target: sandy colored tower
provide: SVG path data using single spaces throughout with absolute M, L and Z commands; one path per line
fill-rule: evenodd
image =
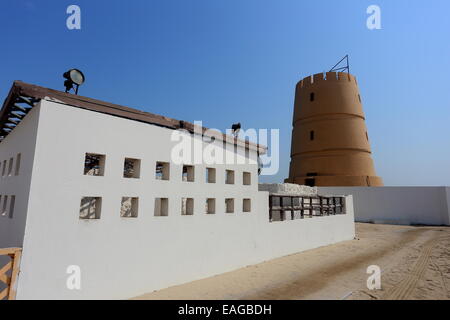
M 366 124 L 356 78 L 349 73 L 339 72 L 329 72 L 325 74 L 320 73 L 303 79 L 297 84 L 296 89 L 294 109 L 290 170 L 289 177 L 286 182 L 316 186 L 383 186 L 382 178 L 376 176 L 372 157 Z

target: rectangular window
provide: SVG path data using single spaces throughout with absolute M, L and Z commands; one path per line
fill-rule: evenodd
M 313 187 L 315 186 L 315 178 L 306 178 L 305 181 L 305 183 L 304 183 L 306 186 Z
M 206 182 L 209 183 L 216 183 L 216 169 L 214 168 L 206 168 Z
M 124 218 L 137 218 L 138 216 L 138 198 L 136 197 L 122 197 L 121 206 L 120 216 Z
M 124 175 L 123 173 L 124 178 L 136 178 L 134 179 L 140 178 L 140 166 L 141 160 L 137 159 L 127 158 L 125 158 L 124 165 Z
M 165 162 L 158 162 L 156 163 L 156 167 L 155 178 L 158 180 L 169 180 L 170 178 L 170 167 L 169 163 Z
M 12 159 L 9 159 L 8 174 L 8 176 L 12 176 L 12 170 L 14 163 L 14 158 L 10 158 Z
M 234 213 L 234 199 L 230 198 L 226 199 L 225 200 L 226 213 Z
M 15 176 L 18 176 L 20 172 L 21 158 L 21 154 L 20 152 L 17 156 L 16 161 L 15 172 Z
M 81 200 L 79 216 L 79 219 L 86 220 L 91 220 L 100 219 L 101 209 L 102 198 L 100 197 L 83 197 Z
M 13 158 L 10 158 L 8 168 L 8 176 L 11 176 L 12 175 L 13 165 Z
M 215 204 L 215 199 L 213 198 L 208 198 L 206 201 L 206 213 L 209 214 L 215 214 L 215 209 L 216 211 Z
M 7 161 L 5 159 L 3 162 L 2 176 L 4 177 L 6 174 Z
M 226 174 L 225 183 L 228 184 L 234 184 L 234 171 L 232 170 L 226 170 Z
M 251 185 L 251 173 L 249 172 L 243 172 L 243 185 Z
M 6 216 L 7 212 L 7 203 L 8 197 L 9 196 L 5 195 L 2 197 L 3 201 L 1 212 L 2 217 L 3 216 Z
M 9 218 L 12 219 L 14 214 L 15 200 L 15 195 L 12 195 L 11 197 L 9 209 Z
M 95 176 L 104 176 L 105 160 L 106 156 L 104 155 L 89 153 L 85 154 L 84 175 Z
M 155 201 L 155 206 L 154 215 L 157 216 L 168 216 L 168 198 L 156 198 Z
M 251 199 L 243 199 L 243 212 L 251 212 Z
M 192 198 L 182 198 L 181 209 L 181 214 L 184 215 L 193 215 L 194 213 L 194 199 Z
M 184 165 L 183 167 L 182 180 L 185 182 L 194 182 L 195 178 L 195 171 L 194 166 L 188 165 Z

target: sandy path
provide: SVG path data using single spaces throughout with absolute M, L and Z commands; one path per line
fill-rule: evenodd
M 420 254 L 411 273 L 407 274 L 401 282 L 394 286 L 386 292 L 382 299 L 402 300 L 411 297 L 412 293 L 417 286 L 418 282 L 422 279 L 426 270 L 429 265 L 431 257 L 431 253 L 438 242 L 443 240 L 445 238 L 438 238 L 429 240 L 425 243 L 421 253 Z
M 418 227 L 363 224 L 357 224 L 357 239 L 280 258 L 213 277 L 169 288 L 144 295 L 137 299 L 450 299 L 450 228 L 442 227 Z M 382 271 L 382 290 L 367 290 L 366 285 L 367 277 L 366 270 L 369 265 L 379 265 Z

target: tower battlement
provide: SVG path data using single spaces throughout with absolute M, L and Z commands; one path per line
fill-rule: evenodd
M 343 72 L 326 72 L 322 73 L 318 73 L 304 78 L 297 83 L 297 88 L 311 87 L 315 85 L 320 84 L 326 81 L 329 82 L 349 82 L 354 81 L 356 84 L 356 77 L 350 74 Z

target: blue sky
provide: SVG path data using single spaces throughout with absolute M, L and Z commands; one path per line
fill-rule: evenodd
M 224 130 L 239 120 L 245 128 L 280 128 L 281 169 L 277 175 L 263 178 L 262 181 L 282 181 L 288 174 L 294 88 L 297 81 L 310 74 L 326 71 L 345 54 L 350 54 L 351 72 L 357 76 L 363 100 L 376 169 L 387 185 L 450 185 L 450 18 L 450 2 L 446 0 L 370 0 L 315 1 L 285 0 L 158 0 L 70 0 L 16 0 L 0 2 L 0 28 L 2 43 L 0 58 L 0 96 L 5 98 L 13 80 L 21 80 L 51 88 L 63 90 L 62 73 L 72 67 L 82 69 L 88 81 L 80 90 L 80 94 L 188 121 L 202 120 L 205 126 Z M 66 8 L 72 4 L 80 5 L 82 12 L 82 30 L 72 31 L 66 28 Z M 382 30 L 368 30 L 366 26 L 366 9 L 371 3 L 381 7 Z

